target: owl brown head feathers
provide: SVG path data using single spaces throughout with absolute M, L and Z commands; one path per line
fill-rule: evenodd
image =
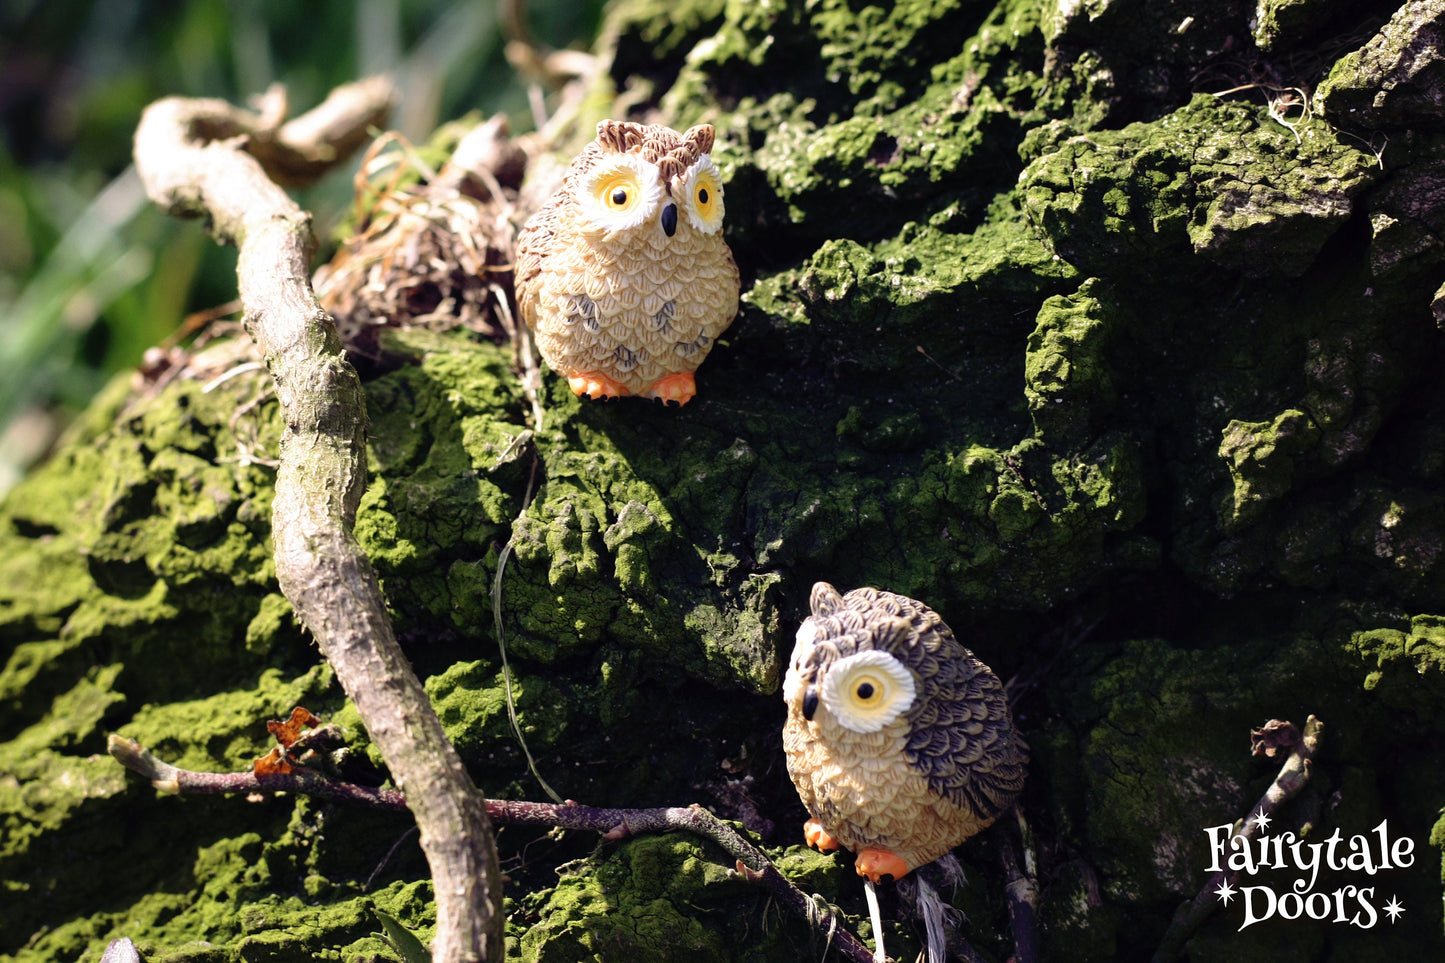
M 636 152 L 646 161 L 657 166 L 665 184 L 670 184 L 682 175 L 704 155 L 710 155 L 715 135 L 712 125 L 705 124 L 692 127 L 681 135 L 669 128 L 660 125 L 644 126 L 633 123 L 607 120 L 599 123 L 595 143 L 601 152 L 622 153 Z
M 575 394 L 602 398 L 636 394 L 682 405 L 696 394 L 694 372 L 736 314 L 739 285 L 738 270 L 720 233 L 724 214 L 722 181 L 711 157 L 715 130 L 700 124 L 680 134 L 668 127 L 607 120 L 599 123 L 596 137 L 572 162 L 561 187 L 524 227 L 517 244 L 516 285 L 518 307 L 548 365 L 565 376 Z

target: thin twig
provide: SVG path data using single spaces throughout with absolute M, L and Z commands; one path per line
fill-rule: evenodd
M 735 871 L 749 881 L 766 887 L 780 902 L 830 936 L 848 962 L 873 963 L 874 956 L 858 938 L 842 927 L 829 909 L 820 906 L 781 874 L 770 860 L 725 823 L 700 806 L 626 809 L 590 807 L 569 800 L 559 804 L 488 799 L 485 804 L 491 822 L 501 825 L 547 827 L 598 832 L 607 840 L 618 840 L 637 834 L 684 830 L 711 840 L 736 860 Z M 254 772 L 207 773 L 181 769 L 159 759 L 138 742 L 112 733 L 108 740 L 108 753 L 125 767 L 147 779 L 160 792 L 188 795 L 299 793 L 350 804 L 395 811 L 408 810 L 407 796 L 398 790 L 357 786 L 299 766 L 290 772 L 259 775 Z
M 1014 936 L 1015 950 L 1013 958 L 1017 963 L 1035 963 L 1039 958 L 1037 923 L 1037 906 L 1039 895 L 1036 880 L 1033 875 L 1030 844 L 1030 832 L 1019 807 L 1015 805 L 1012 811 L 1023 839 L 1025 858 L 1021 864 L 1007 833 L 999 831 L 996 836 L 1005 873 L 1005 886 L 1011 929 Z
M 872 879 L 865 878 L 864 883 L 865 896 L 869 911 L 870 924 L 873 930 L 875 947 L 873 958 L 874 963 L 886 963 L 887 957 L 884 942 L 881 907 L 877 896 L 875 884 Z
M 501 608 L 502 585 L 508 559 L 516 542 L 514 536 L 501 548 L 490 597 L 493 611 L 495 632 L 501 662 L 509 724 L 523 752 L 530 772 L 548 796 L 558 803 L 564 802 L 561 797 L 542 776 L 526 742 L 516 713 L 511 670 L 507 654 L 505 630 Z M 538 460 L 534 457 L 529 474 L 528 482 L 518 517 L 522 517 L 530 505 L 535 488 Z

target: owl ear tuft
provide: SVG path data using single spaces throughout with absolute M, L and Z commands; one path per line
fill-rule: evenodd
M 844 605 L 842 597 L 833 585 L 819 580 L 813 587 L 810 596 L 810 606 L 813 617 L 825 617 L 833 615 L 842 609 Z
M 643 129 L 641 125 L 626 121 L 604 120 L 597 124 L 597 141 L 604 149 L 624 154 L 640 144 L 643 139 Z
M 715 130 L 711 124 L 702 124 L 691 127 L 684 133 L 683 138 L 695 151 L 698 155 L 710 153 L 714 144 Z

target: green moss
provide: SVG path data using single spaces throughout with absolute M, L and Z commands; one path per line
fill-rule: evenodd
M 1008 180 L 1025 127 L 1058 112 L 1072 115 L 1099 101 L 1067 92 L 1062 77 L 1050 88 L 1042 75 L 1044 52 L 1035 3 L 1002 4 L 986 14 L 952 4 L 921 2 L 857 8 L 830 3 L 805 10 L 727 3 L 718 34 L 696 47 L 664 101 L 664 111 L 680 123 L 707 115 L 722 131 L 719 155 L 729 179 L 729 209 L 755 211 L 743 234 L 752 244 L 775 249 L 782 240 L 884 237 L 905 222 L 933 209 L 977 212 Z M 718 70 L 727 70 L 729 83 L 722 97 L 708 78 Z
M 1118 298 L 1095 279 L 1087 280 L 1074 295 L 1049 298 L 1041 307 L 1034 332 L 1029 335 L 1025 365 L 1025 395 L 1037 435 L 1073 444 L 1085 442 L 1104 426 L 1117 400 L 1107 352 L 1109 339 L 1117 328 L 1113 304 Z
M 1353 12 L 1350 3 L 1339 0 L 1263 0 L 1258 5 L 1252 32 L 1256 45 L 1263 51 L 1276 51 L 1299 46 L 1325 33 L 1325 24 L 1349 17 Z
M 74 688 L 56 699 L 49 714 L 0 747 L 0 811 L 6 812 L 4 842 L 0 847 L 0 866 L 18 867 L 27 864 L 31 846 L 46 833 L 61 831 L 90 800 L 104 800 L 124 791 L 124 777 L 114 766 L 91 754 L 103 743 L 102 725 L 125 699 L 110 690 L 120 667 L 116 666 L 94 671 Z M 25 888 L 23 873 L 5 874 L 14 884 Z
M 1369 668 L 1363 683 L 1365 688 L 1388 705 L 1434 718 L 1439 716 L 1440 703 L 1430 695 L 1439 691 L 1441 673 L 1445 671 L 1445 618 L 1433 615 L 1417 615 L 1410 619 L 1408 629 L 1381 628 L 1354 633 L 1348 646 Z
M 681 832 L 630 839 L 611 853 L 600 853 L 564 868 L 554 888 L 524 898 L 519 914 L 527 923 L 519 941 L 520 960 L 531 961 L 673 960 L 683 951 L 689 959 L 723 961 L 737 959 L 738 946 L 749 945 L 750 959 L 794 959 L 809 952 L 810 936 L 797 920 L 770 911 L 767 897 L 729 868 L 731 861 L 711 846 Z M 795 848 L 774 857 L 779 870 L 810 892 L 835 893 L 843 875 L 835 859 Z
M 622 76 L 644 71 L 656 72 L 661 64 L 676 64 L 699 42 L 712 35 L 723 15 L 727 0 L 698 0 L 679 4 L 668 0 L 637 0 L 631 3 L 612 5 L 604 32 L 618 36 L 614 70 Z
M 171 819 L 160 818 L 156 793 L 140 786 L 103 752 L 106 731 L 122 716 L 127 700 L 120 691 L 121 665 L 95 670 L 72 690 L 56 699 L 48 715 L 4 745 L 0 757 L 0 808 L 5 814 L 5 845 L 0 850 L 0 872 L 9 882 L 9 910 L 0 933 L 12 947 L 31 937 L 33 954 L 21 959 L 73 958 L 116 926 L 129 925 L 127 935 L 143 933 L 145 925 L 166 925 L 180 911 L 229 920 L 239 897 L 233 878 L 243 875 L 254 893 L 269 882 L 270 865 L 255 865 L 245 857 L 233 857 L 225 871 L 209 868 L 215 854 L 202 850 L 193 869 L 186 860 L 197 831 L 214 838 L 214 814 L 177 800 L 171 801 Z M 288 684 L 274 670 L 264 674 L 255 688 L 192 702 L 142 707 L 120 731 L 143 742 L 167 760 L 197 769 L 224 771 L 244 768 L 266 749 L 265 719 L 283 716 L 292 705 L 311 700 L 330 679 L 320 668 Z M 115 898 L 140 900 L 126 913 L 111 915 L 109 911 L 50 930 L 51 912 L 102 900 L 113 906 Z M 227 851 L 259 852 L 261 836 L 244 834 L 216 845 Z M 189 930 L 179 923 L 162 945 L 183 943 L 175 934 L 197 934 L 194 918 Z M 168 880 L 150 896 L 129 887 Z M 173 886 L 199 887 L 190 897 L 177 898 Z M 111 871 L 98 871 L 98 861 L 120 860 Z M 116 827 L 142 820 L 124 833 Z M 67 851 L 84 858 L 62 858 Z
M 30 945 L 12 957 L 20 962 L 64 958 L 96 961 L 109 938 L 130 935 L 146 959 L 171 963 L 182 961 L 235 961 L 276 959 L 357 960 L 381 948 L 369 935 L 378 928 L 370 907 L 380 907 L 427 940 L 434 922 L 429 882 L 388 883 L 360 896 L 358 880 L 344 880 L 337 887 L 313 873 L 304 877 L 310 889 L 323 888 L 328 898 L 320 904 L 288 893 L 302 879 L 316 846 L 324 840 L 317 817 L 298 811 L 287 830 L 283 819 L 263 832 L 246 831 L 231 824 L 231 835 L 195 849 L 171 845 L 160 859 L 172 872 L 166 885 L 122 908 L 71 921 L 36 934 Z M 185 818 L 171 828 L 193 828 Z M 116 880 L 100 881 L 112 894 Z
M 1201 95 L 1158 121 L 1073 137 L 1029 165 L 1020 180 L 1027 215 L 1063 256 L 1093 272 L 1109 263 L 1123 257 L 1145 263 L 1191 250 L 1209 264 L 1226 267 L 1246 277 L 1297 277 L 1311 265 L 1328 239 L 1348 220 L 1356 197 L 1380 176 L 1377 161 L 1320 120 L 1306 116 L 1289 127 L 1269 117 L 1266 110 Z
M 1336 61 L 1314 96 L 1325 116 L 1341 126 L 1374 130 L 1403 127 L 1441 130 L 1436 109 L 1441 100 L 1441 88 L 1445 81 L 1445 63 L 1438 51 L 1439 14 L 1429 4 L 1413 3 L 1399 7 L 1391 18 L 1366 44 Z
M 698 888 L 727 875 L 718 863 L 699 860 L 696 847 L 674 838 L 657 837 L 627 847 L 630 865 L 601 867 L 597 875 L 570 875 L 562 879 L 543 904 L 535 909 L 539 920 L 521 940 L 521 959 L 538 961 L 622 958 L 659 962 L 681 950 L 691 959 L 721 961 L 731 958 L 723 942 L 690 913 L 685 913 L 653 887 L 663 882 L 673 894 L 684 894 L 685 903 L 694 901 Z
M 455 664 L 443 674 L 427 679 L 427 689 L 450 739 L 461 751 L 471 753 L 513 741 L 506 708 L 507 695 L 502 674 L 481 662 Z M 530 748 L 538 752 L 554 746 L 563 736 L 566 728 L 565 701 L 557 690 L 538 677 L 513 683 L 512 694 L 520 728 Z
M 1185 833 L 1182 827 L 1211 825 L 1226 820 L 1252 803 L 1240 781 L 1239 760 L 1248 754 L 1244 738 L 1252 722 L 1239 692 L 1228 687 L 1221 669 L 1238 657 L 1233 653 L 1192 654 L 1171 650 L 1157 642 L 1137 642 L 1126 648 L 1095 681 L 1089 695 L 1105 707 L 1105 715 L 1087 737 L 1085 768 L 1091 774 L 1087 828 L 1106 890 L 1138 902 L 1168 896 L 1181 898 L 1192 893 L 1198 867 L 1208 862 L 1201 830 Z M 1210 718 L 1209 730 L 1201 732 L 1196 720 Z
M 245 644 L 248 651 L 264 655 L 269 653 L 282 641 L 293 637 L 298 627 L 293 608 L 283 595 L 278 592 L 269 594 L 262 598 L 257 613 L 246 627 Z
M 1445 810 L 1442 810 L 1440 818 L 1433 827 L 1430 834 L 1429 842 L 1432 847 L 1442 850 L 1441 863 L 1441 880 L 1445 883 Z
M 1270 422 L 1248 423 L 1232 420 L 1225 430 L 1218 454 L 1228 465 L 1234 488 L 1231 499 L 1220 507 L 1220 522 L 1227 532 L 1237 530 L 1263 515 L 1268 502 L 1287 493 L 1293 485 L 1294 459 L 1318 443 L 1320 430 L 1303 412 L 1292 409 L 1282 413 Z
M 39 642 L 26 642 L 14 645 L 0 679 L 0 719 L 10 732 L 26 720 L 35 718 L 45 711 L 56 686 L 72 681 L 83 668 L 83 658 L 76 643 L 57 638 Z
M 1 552 L 15 570 L 0 588 L 1 633 L 18 640 L 41 642 L 54 636 L 62 646 L 106 659 L 145 650 L 148 658 L 163 660 L 183 645 L 207 647 L 216 657 L 208 675 L 256 664 L 236 642 L 237 630 L 252 619 L 273 575 L 265 536 L 269 527 L 269 471 L 234 461 L 238 446 L 275 445 L 278 427 L 262 413 L 236 421 L 234 432 L 249 433 L 245 443 L 230 429 L 230 413 L 258 384 L 245 376 L 229 380 L 217 392 L 203 393 L 197 383 L 179 382 L 152 398 L 135 400 L 110 430 L 65 451 L 11 493 L 0 538 L 27 550 Z M 166 672 L 143 673 L 129 686 L 145 699 L 204 687 L 182 659 L 172 659 Z M 187 626 L 184 644 L 174 627 Z
M 371 462 L 380 477 L 363 496 L 356 523 L 356 536 L 374 562 L 389 600 L 406 625 L 449 617 L 455 601 L 446 586 L 446 571 L 455 559 L 499 537 L 519 506 L 520 493 L 516 488 L 527 437 L 520 393 L 507 372 L 504 353 L 491 347 L 470 349 L 454 341 L 456 351 L 427 353 L 422 364 L 402 369 L 367 386 L 371 424 Z

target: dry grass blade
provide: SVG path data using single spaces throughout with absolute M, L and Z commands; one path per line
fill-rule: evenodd
M 378 336 L 381 328 L 422 328 L 436 332 L 462 328 L 486 339 L 515 342 L 517 333 L 508 306 L 515 231 L 517 189 L 523 169 L 501 119 L 494 119 L 461 139 L 451 162 L 438 173 L 400 133 L 385 133 L 372 144 L 355 178 L 355 234 L 341 245 L 332 261 L 316 272 L 315 285 L 322 304 L 337 318 L 339 331 L 349 351 L 364 357 L 379 357 Z

